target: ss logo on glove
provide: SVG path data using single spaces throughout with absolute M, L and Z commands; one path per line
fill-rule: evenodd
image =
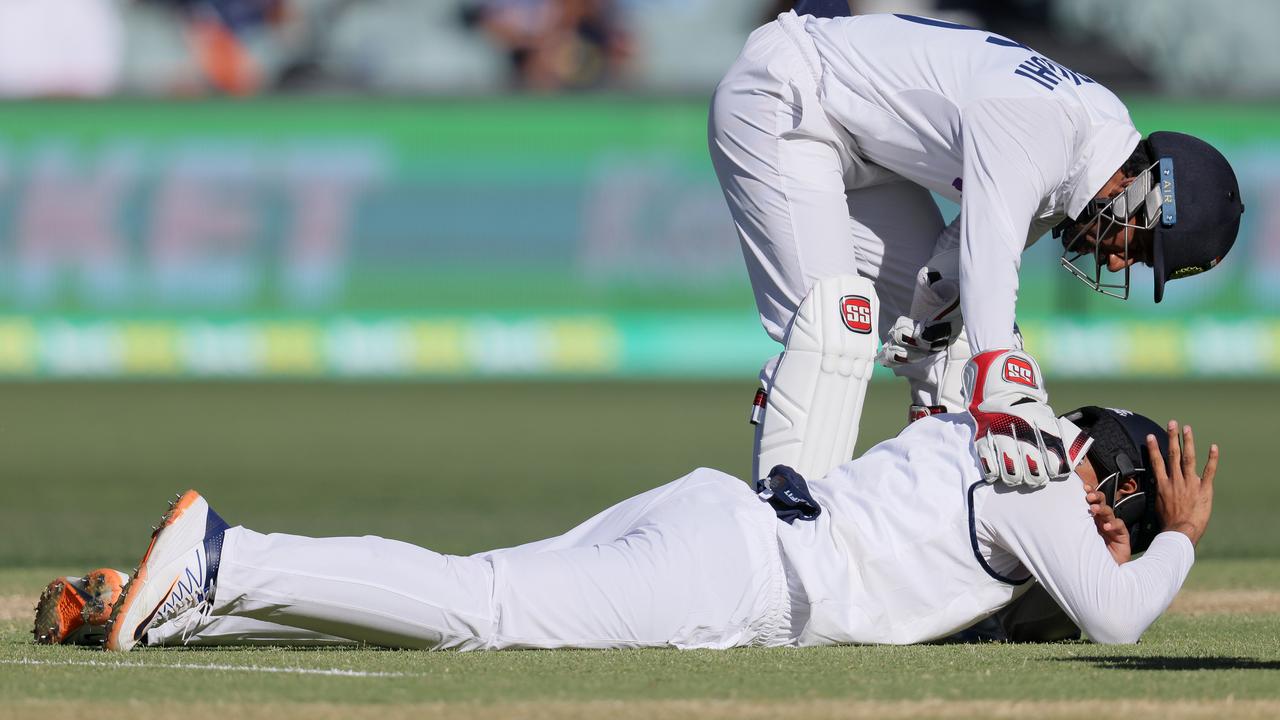
M 1004 379 L 1009 382 L 1023 385 L 1032 388 L 1038 388 L 1038 384 L 1035 377 L 1035 372 L 1030 363 L 1016 356 L 1012 356 L 1006 359 L 1004 367 Z

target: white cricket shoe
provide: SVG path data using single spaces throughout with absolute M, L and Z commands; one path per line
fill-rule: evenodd
M 173 502 L 153 534 L 150 545 L 114 608 L 107 624 L 105 650 L 126 652 L 143 640 L 149 629 L 184 614 L 209 608 L 216 581 L 224 532 L 229 526 L 209 506 L 205 499 L 195 490 L 189 490 Z

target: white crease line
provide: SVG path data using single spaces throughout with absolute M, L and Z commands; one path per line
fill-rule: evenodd
M 52 661 L 29 659 L 0 660 L 0 665 L 23 666 L 73 666 L 119 668 L 168 669 L 195 670 L 215 670 L 306 675 L 353 677 L 376 677 L 381 678 L 416 677 L 410 674 L 395 672 L 379 672 L 323 668 L 245 666 L 220 664 L 164 663 L 113 662 L 92 660 L 80 661 Z

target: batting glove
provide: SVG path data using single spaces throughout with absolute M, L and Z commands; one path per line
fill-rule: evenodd
M 993 484 L 997 479 L 1009 486 L 1041 487 L 1048 481 L 1065 478 L 1085 455 L 1092 441 L 1071 421 L 1057 417 L 1049 405 L 1038 365 L 1030 355 L 1018 350 L 1003 349 L 983 352 L 970 359 L 964 368 L 963 385 L 969 411 L 976 423 L 975 445 L 984 479 Z
M 918 272 L 909 316 L 900 316 L 888 331 L 878 357 L 879 363 L 890 368 L 912 363 L 947 348 L 962 328 L 958 276 L 958 251 L 952 250 L 937 254 Z

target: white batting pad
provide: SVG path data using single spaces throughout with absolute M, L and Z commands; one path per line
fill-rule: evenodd
M 877 349 L 879 304 L 872 282 L 857 275 L 842 275 L 819 280 L 801 303 L 786 337 L 785 348 L 770 387 L 763 419 L 757 434 L 755 478 L 778 464 L 788 465 L 807 478 L 817 478 L 851 459 L 857 437 L 861 412 Z

